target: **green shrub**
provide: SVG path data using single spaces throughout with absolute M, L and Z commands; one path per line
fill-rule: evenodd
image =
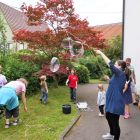
M 11 55 L 7 56 L 6 61 L 5 65 L 4 63 L 3 66 L 3 72 L 6 77 L 8 81 L 15 80 L 21 77 L 25 78 L 29 83 L 27 89 L 27 93 L 29 94 L 33 94 L 33 92 L 37 90 L 39 85 L 38 83 L 38 79 L 37 78 L 33 76 L 33 73 L 37 72 L 39 69 L 37 65 L 32 62 L 25 62 L 21 61 L 15 54 L 13 55 Z
M 88 83 L 90 78 L 89 76 L 89 72 L 87 68 L 83 65 L 78 65 L 76 68 L 75 66 L 77 77 L 78 75 L 79 83 Z
M 121 57 L 121 55 L 122 51 L 121 53 L 122 49 L 122 37 L 118 35 L 118 36 L 113 37 L 113 38 L 108 41 L 108 46 L 110 47 L 105 48 L 105 50 L 104 51 L 107 56 L 114 62 L 118 59 L 122 58 Z
M 100 56 L 94 57 L 93 56 L 91 57 L 81 58 L 79 61 L 79 63 L 87 67 L 90 73 L 90 78 L 93 79 L 99 79 L 103 77 L 103 75 L 107 74 L 108 76 L 109 72 L 109 68 L 108 70 L 107 66 Z

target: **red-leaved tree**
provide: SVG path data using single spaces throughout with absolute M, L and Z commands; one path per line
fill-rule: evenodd
M 24 3 L 21 7 L 22 10 L 28 18 L 28 24 L 31 25 L 38 25 L 44 23 L 46 24 L 46 31 L 41 31 L 31 32 L 24 30 L 20 30 L 15 32 L 14 35 L 14 39 L 18 42 L 27 42 L 30 49 L 35 50 L 33 51 L 38 51 L 38 50 L 42 52 L 50 58 L 54 56 L 59 58 L 61 62 L 65 59 L 66 60 L 64 61 L 69 60 L 66 49 L 61 45 L 63 39 L 69 36 L 75 40 L 78 40 L 82 42 L 84 42 L 88 45 L 84 45 L 84 49 L 100 48 L 101 49 L 105 47 L 105 40 L 100 32 L 93 30 L 93 28 L 89 27 L 89 24 L 86 19 L 82 20 L 79 16 L 79 15 L 75 14 L 74 4 L 72 0 L 39 0 L 42 2 L 38 3 L 35 7 L 30 6 L 26 6 Z M 62 71 L 64 72 L 64 68 Z

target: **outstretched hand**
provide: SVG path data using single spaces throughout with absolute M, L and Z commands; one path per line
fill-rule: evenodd
M 95 50 L 96 54 L 99 54 L 99 56 L 102 52 L 99 50 Z
M 110 81 L 110 79 L 108 75 L 104 75 L 104 79 L 108 81 L 109 79 Z

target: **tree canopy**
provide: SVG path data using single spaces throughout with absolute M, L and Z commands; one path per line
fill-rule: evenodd
M 28 18 L 28 24 L 31 25 L 38 25 L 42 23 L 46 23 L 46 31 L 42 31 L 30 32 L 26 30 L 20 30 L 15 32 L 14 35 L 14 39 L 19 42 L 26 42 L 29 44 L 29 48 L 33 49 L 34 50 L 40 50 L 44 52 L 46 54 L 51 56 L 56 55 L 54 56 L 59 56 L 60 53 L 64 52 L 62 47 L 61 44 L 63 39 L 69 36 L 73 38 L 74 40 L 78 40 L 82 42 L 86 42 L 86 46 L 83 47 L 86 49 L 91 49 L 92 47 L 99 48 L 104 48 L 105 46 L 105 40 L 102 36 L 101 32 L 96 31 L 90 27 L 88 21 L 85 19 L 81 19 L 78 14 L 75 14 L 75 12 L 74 5 L 72 0 L 42 0 L 34 7 L 30 6 L 26 6 L 25 2 L 21 7 L 22 11 L 25 13 Z
M 70 56 L 69 52 L 64 46 L 63 48 L 62 43 L 64 39 L 69 37 L 73 40 L 79 41 L 83 44 L 84 48 L 84 50 L 91 50 L 94 48 L 98 48 L 102 49 L 106 47 L 105 42 L 105 40 L 101 32 L 97 31 L 90 27 L 88 21 L 85 19 L 81 19 L 79 15 L 75 13 L 74 4 L 72 0 L 40 0 L 35 7 L 30 6 L 26 6 L 25 2 L 21 7 L 21 9 L 28 18 L 28 22 L 27 22 L 29 26 L 35 25 L 46 24 L 46 29 L 47 30 L 43 31 L 30 32 L 26 30 L 19 30 L 14 33 L 14 40 L 18 42 L 27 42 L 28 44 L 29 49 L 36 51 L 40 51 L 44 53 L 47 57 L 51 59 L 53 56 L 58 57 L 61 62 L 61 66 L 59 70 L 56 74 L 65 73 L 63 72 L 67 73 L 66 69 L 68 62 L 69 64 Z M 50 73 L 49 68 L 49 63 L 45 63 L 47 64 L 42 66 L 42 71 L 41 71 L 43 74 L 54 75 L 54 73 Z M 63 66 L 62 64 L 63 61 Z

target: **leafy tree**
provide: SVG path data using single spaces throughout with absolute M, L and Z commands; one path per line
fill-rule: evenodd
M 122 37 L 118 35 L 119 36 L 114 37 L 110 40 L 108 42 L 108 46 L 105 50 L 105 52 L 107 55 L 111 60 L 116 61 L 116 60 L 121 58 L 121 53 L 122 41 Z
M 90 78 L 89 76 L 90 74 L 88 69 L 86 69 L 88 68 L 83 65 L 77 65 L 79 66 L 75 67 L 76 71 L 77 76 L 78 74 L 79 83 L 88 83 Z
M 0 42 L 1 46 L 3 44 L 5 44 L 6 40 L 5 31 L 6 33 L 6 28 L 5 28 L 3 20 L 1 16 L 0 17 Z
M 15 34 L 14 39 L 17 41 L 23 41 L 29 43 L 29 48 L 36 50 L 40 50 L 51 57 L 55 55 L 57 58 L 63 51 L 64 53 L 64 49 L 61 45 L 63 39 L 69 36 L 70 36 L 74 39 L 79 40 L 85 42 L 90 46 L 98 48 L 104 48 L 105 46 L 104 40 L 102 37 L 101 33 L 96 31 L 92 29 L 88 26 L 89 24 L 86 19 L 82 20 L 78 15 L 74 13 L 74 9 L 73 2 L 72 0 L 46 0 L 48 1 L 43 1 L 43 5 L 42 3 L 38 3 L 36 7 L 33 8 L 32 6 L 26 6 L 26 4 L 23 4 L 21 9 L 22 9 L 24 13 L 28 16 L 28 24 L 31 25 L 38 25 L 42 23 L 46 23 L 46 31 L 41 31 L 31 32 L 24 30 L 15 31 L 14 36 Z M 84 47 L 87 48 L 87 46 Z
M 62 64 L 61 67 L 58 72 L 60 74 L 64 72 L 66 67 L 68 64 L 70 59 L 70 55 L 68 55 L 68 50 L 67 50 L 61 45 L 64 38 L 69 37 L 70 37 L 74 40 L 77 40 L 83 43 L 84 43 L 88 44 L 83 46 L 85 50 L 90 50 L 96 47 L 97 48 L 101 48 L 101 49 L 105 47 L 105 40 L 100 32 L 94 30 L 89 27 L 89 22 L 85 19 L 81 19 L 78 14 L 75 14 L 75 10 L 74 8 L 73 1 L 71 0 L 42 0 L 34 7 L 30 6 L 26 6 L 25 2 L 21 7 L 22 10 L 28 18 L 28 24 L 31 25 L 39 25 L 43 23 L 47 24 L 46 25 L 46 31 L 41 31 L 31 32 L 24 30 L 20 30 L 15 32 L 14 35 L 14 39 L 19 42 L 27 42 L 29 46 L 29 48 L 35 51 L 40 51 L 44 53 L 47 56 L 48 60 L 46 66 L 43 65 L 42 69 L 43 73 L 45 72 L 56 79 L 56 73 L 50 73 L 50 70 L 45 68 L 48 67 L 49 58 L 50 60 L 53 56 L 58 57 Z
M 6 49 L 6 37 L 5 32 L 6 34 L 6 28 L 5 28 L 3 20 L 1 16 L 0 17 L 0 53 L 3 55 L 1 56 L 5 55 Z

